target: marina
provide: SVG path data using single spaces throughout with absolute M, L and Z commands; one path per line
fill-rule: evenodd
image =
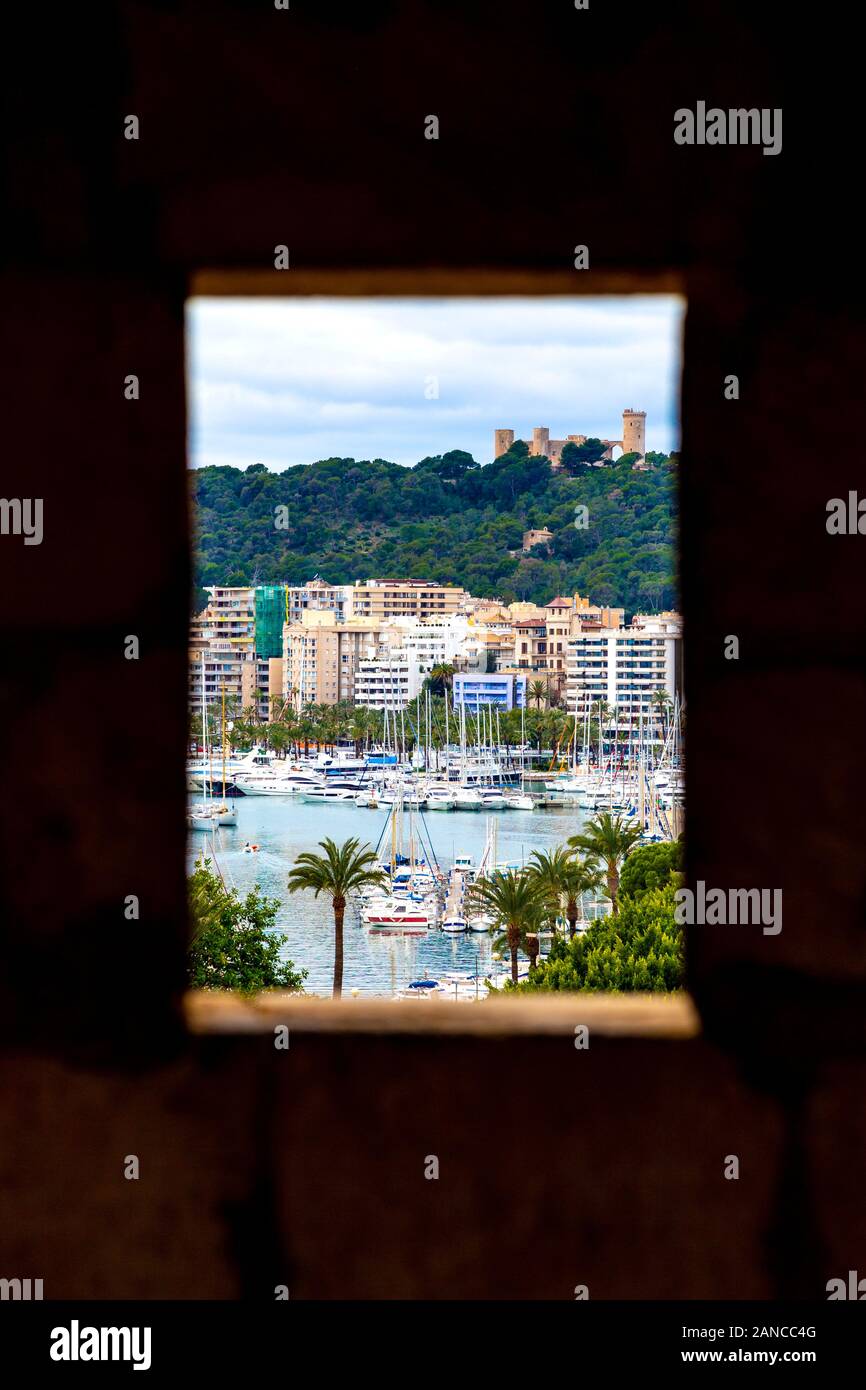
M 245 893 L 255 886 L 281 903 L 275 925 L 286 937 L 285 954 L 309 973 L 305 986 L 308 993 L 330 995 L 333 978 L 333 913 L 329 899 L 286 893 L 287 877 L 299 853 L 314 849 L 326 835 L 339 842 L 354 836 L 375 848 L 381 836 L 380 858 L 389 859 L 390 807 L 378 812 L 356 806 L 353 799 L 324 806 L 288 796 L 243 796 L 233 801 L 238 823 L 188 837 L 189 869 L 200 856 L 216 858 L 227 885 Z M 440 984 L 449 971 L 468 981 L 476 974 L 507 977 L 507 961 L 494 962 L 490 928 L 447 932 L 416 921 L 408 932 L 400 922 L 363 922 L 361 901 L 353 898 L 347 905 L 345 920 L 345 994 L 355 989 L 366 995 L 394 996 L 424 976 Z M 462 865 L 466 879 L 483 861 L 491 817 L 474 811 L 453 810 L 446 815 L 418 816 L 419 852 L 436 859 L 426 867 L 448 879 L 454 867 Z M 553 848 L 581 829 L 585 816 L 578 806 L 502 812 L 495 817 L 498 860 L 522 867 L 535 851 Z M 456 911 L 458 899 L 449 898 Z

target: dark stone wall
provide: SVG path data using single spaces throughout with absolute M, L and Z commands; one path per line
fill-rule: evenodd
M 0 653 L 0 1026 L 4 1038 L 0 1274 L 45 1277 L 47 1296 L 241 1297 L 284 1268 L 299 1296 L 553 1296 L 585 1281 L 599 1297 L 820 1294 L 826 1278 L 866 1261 L 850 1175 L 862 1169 L 864 672 L 863 539 L 826 535 L 825 502 L 863 484 L 858 451 L 863 345 L 855 217 L 857 56 L 831 6 L 803 27 L 788 6 L 555 4 L 294 1 L 288 14 L 262 5 L 165 2 L 31 10 L 11 23 L 4 137 L 4 495 L 44 498 L 46 539 L 38 548 L 0 537 L 5 642 Z M 683 381 L 682 564 L 689 750 L 688 872 L 712 885 L 782 887 L 784 932 L 694 930 L 689 980 L 707 1030 L 699 1042 L 602 1041 L 577 1071 L 566 1039 L 315 1041 L 278 1077 L 260 1039 L 187 1041 L 180 1014 L 184 942 L 184 741 L 188 583 L 183 307 L 192 274 L 205 269 L 271 272 L 275 244 L 290 245 L 293 271 L 490 268 L 569 275 L 575 243 L 590 246 L 591 271 L 571 275 L 577 292 L 646 287 L 652 277 L 678 273 L 688 298 Z M 784 153 L 674 146 L 673 110 L 696 103 L 784 108 Z M 417 1154 L 449 1153 L 452 1223 L 433 1210 Z M 121 1181 L 122 1156 L 148 1153 L 148 1183 Z M 748 1178 L 720 1182 L 721 1154 L 748 1155 Z M 124 921 L 123 898 L 141 895 L 141 922 Z M 140 116 L 141 140 L 122 139 L 123 117 Z M 123 379 L 140 375 L 141 401 L 124 401 Z M 740 636 L 740 661 L 723 660 L 725 635 Z M 723 378 L 739 375 L 740 401 L 723 400 Z M 140 637 L 141 660 L 123 660 L 125 635 Z M 439 142 L 422 138 L 428 113 L 442 122 Z

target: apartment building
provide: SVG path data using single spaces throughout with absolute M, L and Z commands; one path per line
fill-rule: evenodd
M 637 730 L 642 719 L 645 726 L 654 716 L 653 694 L 662 689 L 672 701 L 682 690 L 682 640 L 679 614 L 639 615 L 629 628 L 582 631 L 573 636 L 568 645 L 567 707 L 581 718 L 588 706 L 602 700 L 617 710 L 617 728 Z
M 421 619 L 456 613 L 468 596 L 462 588 L 446 586 L 431 581 L 413 580 L 369 579 L 363 584 L 360 580 L 351 588 L 351 617 L 367 618 L 381 623 L 397 617 L 414 617 Z
M 455 709 L 465 705 L 467 713 L 476 715 L 480 709 L 485 709 L 489 706 L 505 710 L 526 707 L 527 680 L 525 676 L 511 673 L 465 673 L 455 673 L 453 680 L 453 701 Z
M 355 703 L 366 708 L 395 712 L 403 709 L 416 698 L 420 691 L 424 678 L 420 670 L 417 654 L 386 642 L 359 657 L 355 672 L 354 695 Z
M 339 622 L 351 615 L 353 585 L 331 585 L 317 575 L 301 586 L 284 586 L 284 621 L 299 622 L 304 612 L 310 610 L 332 612 Z
M 478 653 L 467 618 L 460 614 L 418 620 L 413 617 L 400 617 L 382 627 L 382 642 L 375 653 L 369 654 L 359 663 L 355 689 L 355 702 L 373 708 L 397 708 L 418 696 L 425 680 L 438 665 L 475 665 Z
M 370 618 L 353 618 L 340 621 L 334 611 L 307 609 L 299 622 L 286 624 L 284 628 L 283 669 L 282 688 L 286 698 L 290 698 L 295 709 L 300 711 L 306 703 L 331 704 L 355 698 L 355 675 L 360 658 L 370 656 L 381 641 L 382 624 Z
M 246 707 L 253 703 L 257 686 L 257 665 L 255 655 L 255 590 L 249 587 L 209 586 L 209 598 L 204 610 L 193 618 L 190 622 L 188 696 L 190 713 L 201 717 L 205 701 L 209 707 L 221 699 L 224 690 L 227 701 Z

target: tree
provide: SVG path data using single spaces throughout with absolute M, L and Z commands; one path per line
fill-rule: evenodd
M 618 909 L 617 898 L 620 866 L 641 835 L 640 827 L 628 823 L 621 815 L 613 816 L 608 812 L 602 812 L 585 823 L 582 833 L 569 839 L 568 844 L 572 848 L 589 854 L 604 863 L 612 912 L 615 916 Z
M 658 687 L 652 694 L 650 698 L 651 711 L 655 715 L 660 727 L 661 741 L 663 742 L 666 737 L 668 717 L 672 706 L 672 702 L 669 695 L 663 687 Z
M 601 888 L 601 876 L 597 860 L 589 855 L 582 859 L 573 851 L 560 846 L 549 852 L 536 851 L 531 855 L 529 871 L 536 879 L 542 893 L 551 904 L 554 921 L 564 903 L 570 939 L 575 935 L 580 905 L 585 893 L 598 893 Z
M 684 980 L 683 930 L 675 921 L 676 887 L 671 884 L 662 889 L 652 889 L 633 898 L 624 898 L 618 916 L 598 919 L 583 934 L 568 942 L 561 938 L 554 940 L 548 957 L 530 977 L 517 987 L 522 991 L 574 991 L 671 992 L 682 988 Z
M 287 938 L 272 931 L 280 901 L 265 897 L 255 888 L 241 898 L 236 889 L 228 890 L 212 872 L 209 860 L 200 860 L 189 880 L 189 900 L 193 931 L 188 957 L 189 982 L 192 988 L 233 990 L 247 996 L 266 989 L 302 990 L 308 971 L 296 969 L 291 961 L 280 959 L 280 953 Z
M 670 882 L 678 882 L 683 868 L 683 840 L 675 840 L 637 846 L 627 857 L 621 873 L 618 891 L 620 898 L 667 886 Z
M 425 685 L 432 693 L 442 696 L 452 687 L 455 668 L 451 663 L 439 663 L 431 669 Z
M 535 680 L 529 683 L 528 695 L 530 700 L 534 700 L 537 709 L 541 708 L 542 703 L 546 700 L 548 688 L 545 682 L 541 680 Z
M 312 890 L 316 898 L 322 893 L 331 897 L 334 917 L 335 945 L 333 998 L 341 998 L 343 970 L 343 927 L 346 899 L 349 893 L 369 885 L 378 885 L 384 881 L 384 875 L 378 865 L 376 853 L 369 845 L 361 847 L 358 839 L 353 837 L 338 846 L 329 837 L 319 843 L 324 855 L 306 852 L 299 855 L 289 875 L 288 886 L 290 892 Z
M 602 459 L 607 447 L 601 440 L 595 437 L 590 437 L 581 444 L 570 441 L 564 445 L 561 455 L 561 462 L 564 468 L 569 471 L 582 471 L 590 465 Z
M 511 958 L 512 981 L 516 984 L 518 979 L 518 953 L 527 933 L 536 934 L 543 921 L 546 903 L 536 879 L 527 873 L 511 871 L 491 879 L 478 879 L 470 890 L 469 897 L 472 904 L 487 912 L 498 926 L 504 929 Z

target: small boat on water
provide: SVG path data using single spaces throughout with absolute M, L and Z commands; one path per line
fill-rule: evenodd
M 490 931 L 494 928 L 495 924 L 492 918 L 484 914 L 481 914 L 467 919 L 467 927 L 470 932 L 481 933 L 486 933 Z
M 458 916 L 445 917 L 441 924 L 441 930 L 445 933 L 451 935 L 461 934 L 467 932 L 467 923 L 465 918 Z

